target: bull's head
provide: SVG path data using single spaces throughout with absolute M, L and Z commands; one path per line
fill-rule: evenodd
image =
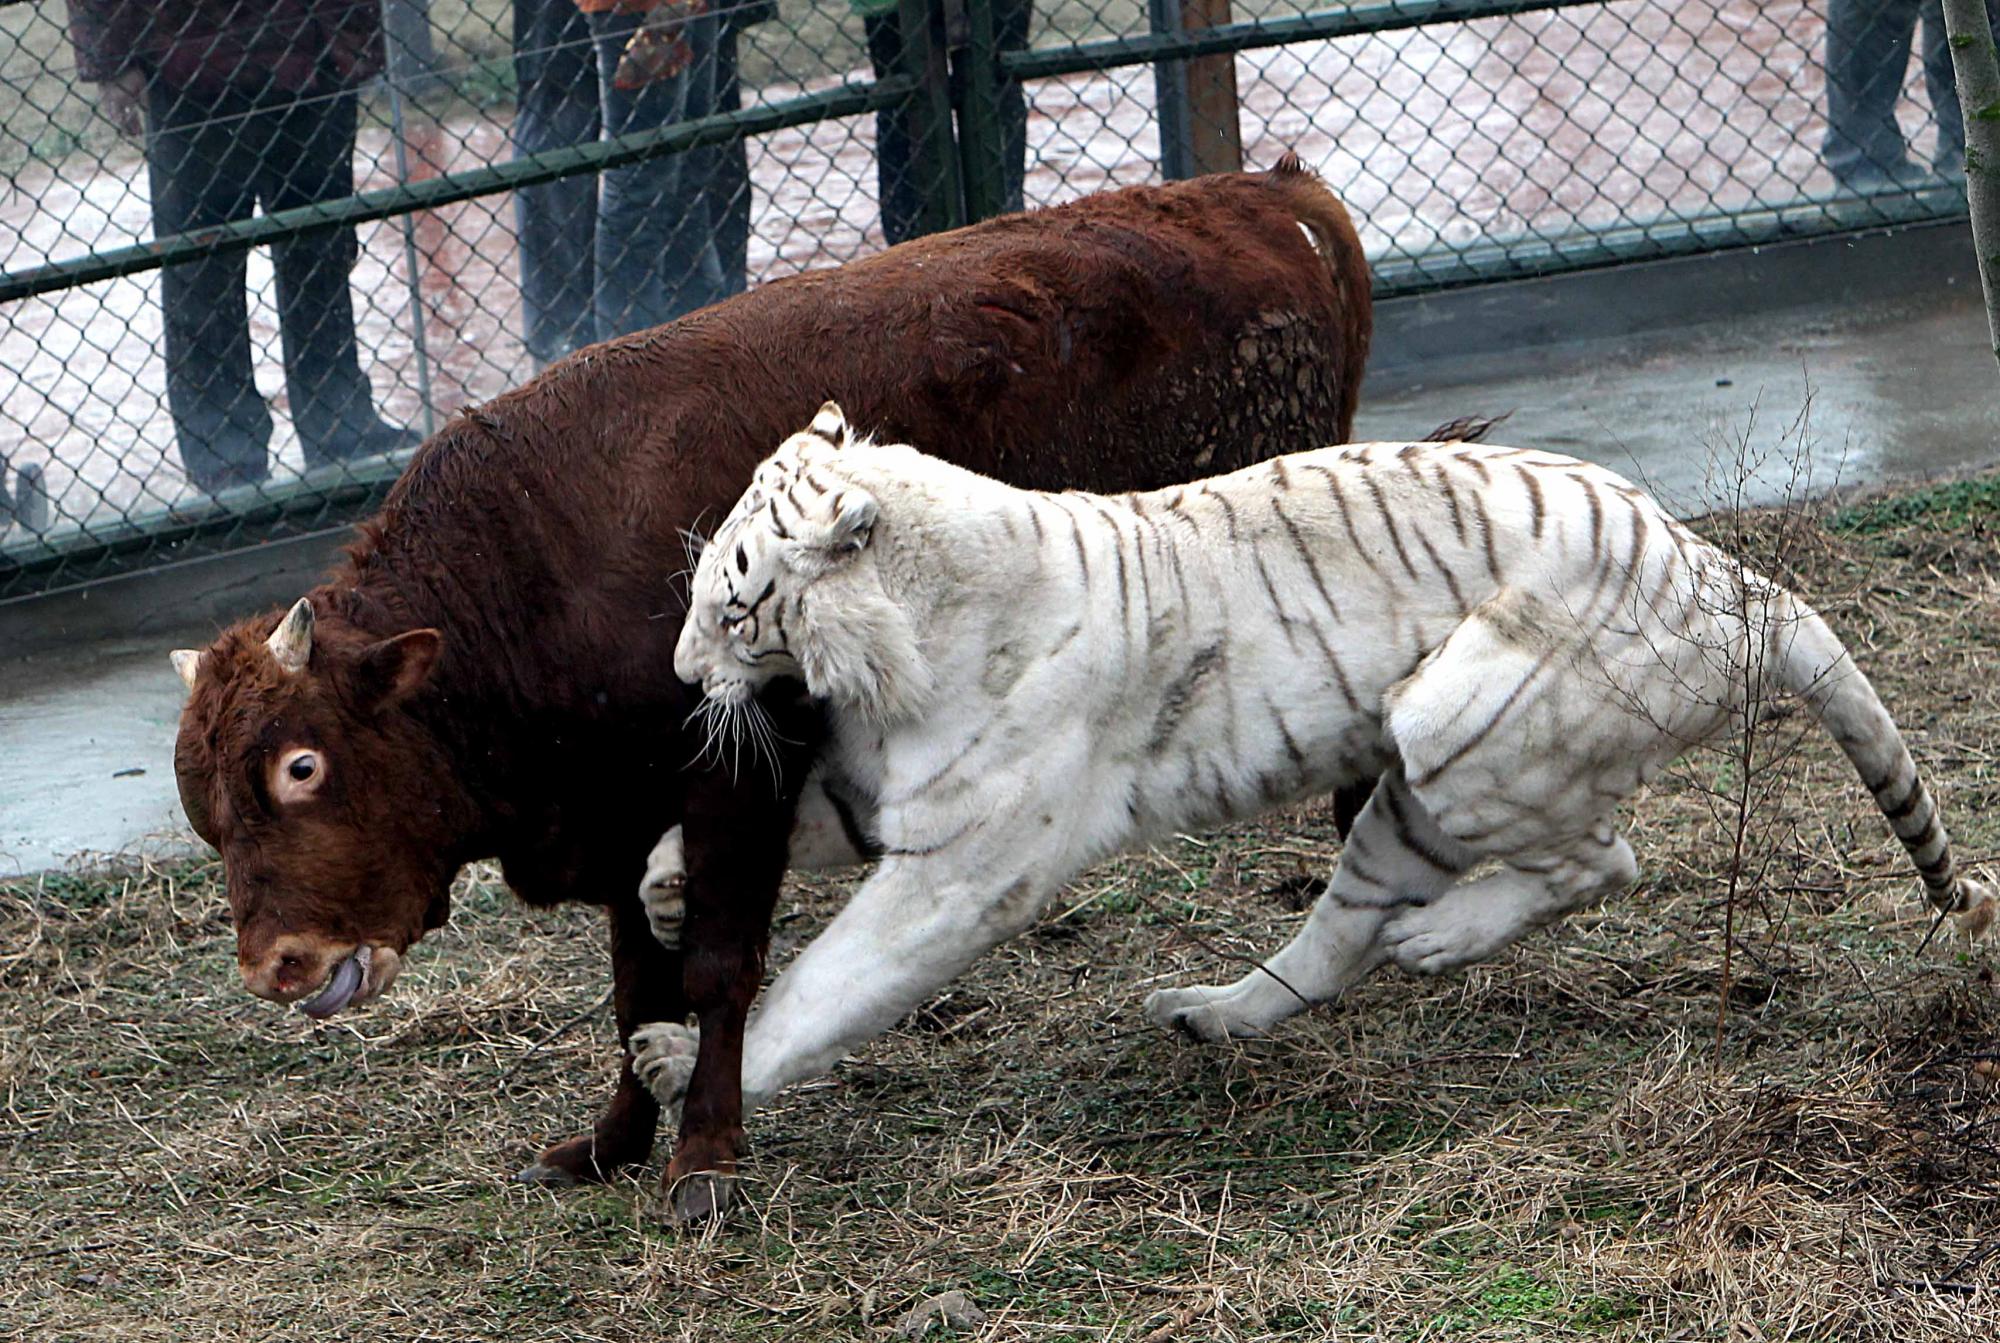
M 405 708 L 435 668 L 443 640 L 435 629 L 416 629 L 385 640 L 333 619 L 316 624 L 311 602 L 302 598 L 272 629 L 268 620 L 240 623 L 203 651 L 177 650 L 171 660 L 190 690 L 175 751 L 182 804 L 195 831 L 223 854 L 242 980 L 251 993 L 323 1016 L 379 996 L 393 980 L 410 945 L 446 920 L 466 804 L 437 742 Z

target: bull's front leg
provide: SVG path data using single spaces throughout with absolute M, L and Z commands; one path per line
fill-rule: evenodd
M 627 893 L 609 907 L 614 1010 L 621 1046 L 621 1070 L 613 1096 L 591 1131 L 554 1145 L 516 1177 L 527 1182 L 566 1185 L 607 1180 L 620 1168 L 646 1161 L 651 1154 L 661 1107 L 634 1071 L 629 1043 L 634 1029 L 647 1022 L 684 1019 L 688 1008 L 681 955 L 662 946 L 655 938 L 640 900 Z
M 801 698 L 785 711 L 766 703 L 776 719 L 776 757 L 735 774 L 711 770 L 688 779 L 681 838 L 685 874 L 681 931 L 687 1004 L 699 1017 L 699 1041 L 683 1105 L 680 1138 L 661 1187 L 667 1213 L 676 1223 L 704 1219 L 722 1212 L 733 1196 L 735 1169 L 743 1144 L 742 1058 L 745 1023 L 762 978 L 772 915 L 787 864 L 788 844 L 803 783 L 819 742 L 818 710 Z

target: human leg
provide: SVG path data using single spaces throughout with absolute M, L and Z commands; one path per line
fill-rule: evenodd
M 189 480 L 208 492 L 267 478 L 266 448 L 272 429 L 271 413 L 255 389 L 246 292 L 247 254 L 236 250 L 164 267 L 161 282 L 167 391 L 180 455 Z M 242 108 L 155 82 L 149 89 L 146 152 L 155 234 L 166 236 L 249 216 L 256 202 L 250 181 L 257 145 L 241 134 L 247 119 Z
M 685 154 L 665 154 L 609 170 L 602 175 L 596 239 L 596 338 L 603 339 L 661 324 L 725 296 L 709 197 L 692 190 Z M 712 15 L 692 20 L 681 32 L 694 54 L 685 70 L 631 89 L 618 89 L 613 82 L 620 55 L 639 22 L 638 16 L 607 13 L 588 16 L 598 59 L 603 132 L 612 137 L 671 124 L 706 110 L 713 100 L 718 22 Z
M 595 175 L 581 175 L 518 190 L 514 196 L 526 345 L 541 366 L 591 342 L 595 337 L 594 307 L 595 239 L 599 184 Z M 572 0 L 514 0 L 513 60 L 517 83 L 517 104 L 512 134 L 515 160 L 598 139 L 601 127 L 597 59 L 587 21 Z
M 351 276 L 358 249 L 354 229 L 350 226 L 315 230 L 275 244 L 273 258 L 289 405 L 308 467 L 414 444 L 417 435 L 382 423 L 376 416 L 369 380 L 359 364 Z M 283 104 L 262 113 L 268 129 L 257 177 L 259 195 L 270 212 L 291 209 L 353 195 L 357 95 L 346 92 Z
M 1920 0 L 1828 0 L 1826 77 L 1828 125 L 1821 156 L 1841 186 L 1864 190 L 1912 184 L 1922 175 L 1909 160 L 1895 112 L 1909 58 Z

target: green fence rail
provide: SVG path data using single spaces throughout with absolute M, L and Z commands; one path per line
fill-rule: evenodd
M 576 345 L 680 312 L 757 280 L 847 260 L 904 237 L 1112 186 L 1270 162 L 1292 149 L 1343 193 L 1363 230 L 1380 294 L 1398 294 L 1961 215 L 1955 106 L 1938 92 L 1943 37 L 1899 0 L 855 0 L 664 0 L 648 15 L 587 15 L 565 0 L 0 0 L 0 602 L 343 524 L 378 504 L 418 435 L 460 406 L 499 393 Z

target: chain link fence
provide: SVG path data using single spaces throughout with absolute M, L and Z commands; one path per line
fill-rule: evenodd
M 0 601 L 345 523 L 378 501 L 416 441 L 456 408 L 499 394 L 581 343 L 659 322 L 756 282 L 850 259 L 917 232 L 1126 184 L 1272 161 L 1291 148 L 1346 197 L 1387 294 L 1963 213 L 1958 122 L 1934 0 L 1400 0 L 1320 6 L 1308 0 L 352 0 L 0 0 Z

